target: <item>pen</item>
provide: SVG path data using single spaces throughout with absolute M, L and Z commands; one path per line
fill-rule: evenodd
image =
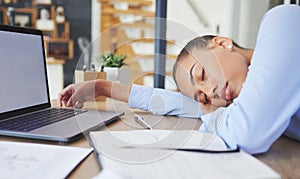
M 98 152 L 96 148 L 94 147 L 92 148 L 94 148 L 93 152 L 95 156 L 97 162 L 100 168 L 100 170 L 103 170 L 103 166 L 100 160 L 100 157 Z
M 84 73 L 87 69 L 87 66 L 85 65 L 83 65 L 83 71 Z
M 141 125 L 143 127 L 147 129 L 152 130 L 152 127 L 147 123 L 145 121 L 143 117 L 138 115 L 135 115 L 134 120 L 135 118 L 135 121 Z
M 101 67 L 101 72 L 104 72 L 104 64 L 102 62 Z
M 91 71 L 95 71 L 95 65 L 93 64 L 91 64 Z

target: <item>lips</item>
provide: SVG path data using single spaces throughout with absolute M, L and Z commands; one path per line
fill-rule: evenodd
M 226 84 L 221 91 L 221 98 L 227 101 L 232 101 L 233 97 L 232 96 L 232 92 L 230 86 L 229 87 L 228 82 L 226 82 Z

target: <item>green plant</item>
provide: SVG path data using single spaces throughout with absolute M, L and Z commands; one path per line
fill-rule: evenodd
M 124 65 L 125 65 L 124 61 L 126 58 L 126 56 L 122 54 L 118 55 L 114 52 L 106 52 L 103 54 L 98 55 L 100 56 L 96 56 L 96 59 L 98 63 L 102 65 L 103 63 L 104 67 L 117 67 L 119 68 L 123 66 Z

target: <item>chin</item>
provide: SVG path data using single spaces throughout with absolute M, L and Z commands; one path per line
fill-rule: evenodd
M 221 99 L 223 100 L 216 100 L 212 101 L 212 106 L 221 107 L 225 107 L 231 104 L 232 102 L 233 101 L 228 101 Z
M 226 101 L 226 107 L 230 105 L 233 101 Z

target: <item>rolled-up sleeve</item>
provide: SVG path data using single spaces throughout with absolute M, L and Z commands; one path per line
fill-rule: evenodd
M 137 108 L 143 110 L 152 112 L 153 114 L 162 115 L 173 115 L 182 117 L 199 118 L 203 115 L 202 114 L 199 103 L 188 97 L 179 92 L 176 92 L 167 90 L 148 87 L 137 85 L 132 85 L 128 102 L 128 105 L 132 108 Z

